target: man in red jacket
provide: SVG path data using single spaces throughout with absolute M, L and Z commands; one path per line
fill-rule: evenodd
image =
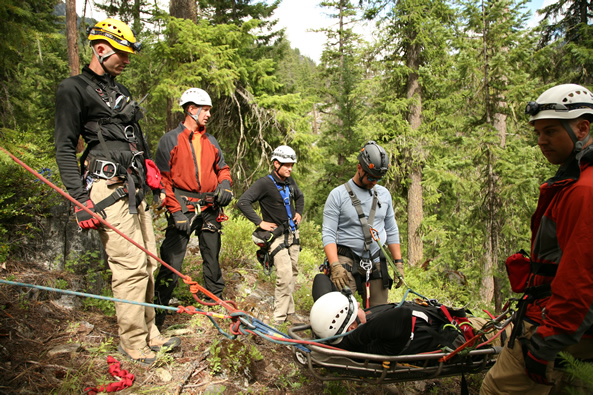
M 524 315 L 517 320 L 518 329 L 515 341 L 511 340 L 503 350 L 497 362 L 487 375 L 481 389 L 481 394 L 522 393 L 545 394 L 562 390 L 566 376 L 553 367 L 559 352 L 566 351 L 578 358 L 589 359 L 593 358 L 593 341 L 590 336 L 593 332 L 593 235 L 591 228 L 593 212 L 588 206 L 593 200 L 593 154 L 590 126 L 593 121 L 593 95 L 589 89 L 573 84 L 562 84 L 547 90 L 534 102 L 529 102 L 526 109 L 543 154 L 550 163 L 560 166 L 556 174 L 541 186 L 537 209 L 532 217 L 531 272 L 525 291 Z
M 212 104 L 210 97 L 204 90 L 197 88 L 190 88 L 181 96 L 180 104 L 185 114 L 185 119 L 177 128 L 165 134 L 159 142 L 156 155 L 156 163 L 162 174 L 162 181 L 166 196 L 164 201 L 168 212 L 168 226 L 164 240 L 160 250 L 162 259 L 177 270 L 181 270 L 190 236 L 194 232 L 198 235 L 200 251 L 203 259 L 203 270 L 205 289 L 220 298 L 225 285 L 219 263 L 219 254 L 221 246 L 221 224 L 220 220 L 221 208 L 228 205 L 232 199 L 230 170 L 224 159 L 222 151 L 216 139 L 206 132 L 206 125 L 210 117 L 210 111 Z M 162 265 L 156 278 L 155 303 L 162 305 L 168 304 L 177 283 L 178 276 Z M 166 311 L 157 312 L 156 322 L 159 327 L 165 322 Z M 206 297 L 205 302 L 212 302 L 210 298 Z

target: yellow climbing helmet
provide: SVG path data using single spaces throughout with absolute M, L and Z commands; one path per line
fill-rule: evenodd
M 113 18 L 109 18 L 99 22 L 88 31 L 88 38 L 91 43 L 95 40 L 105 40 L 115 49 L 129 53 L 135 53 L 140 50 L 141 44 L 136 41 L 135 33 L 133 31 L 128 25 L 121 21 Z

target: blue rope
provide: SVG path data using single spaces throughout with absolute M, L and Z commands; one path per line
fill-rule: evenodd
M 160 305 L 149 303 L 132 301 L 111 297 L 66 290 L 36 285 L 16 282 L 0 279 L 0 283 L 19 286 L 23 287 L 34 288 L 49 291 L 84 297 L 88 297 L 92 298 L 125 303 L 138 305 L 162 309 L 175 311 L 179 310 L 175 307 Z

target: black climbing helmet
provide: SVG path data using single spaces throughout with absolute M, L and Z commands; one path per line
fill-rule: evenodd
M 365 172 L 376 178 L 383 178 L 387 172 L 389 167 L 389 157 L 384 149 L 374 141 L 368 141 L 359 152 L 358 160 Z

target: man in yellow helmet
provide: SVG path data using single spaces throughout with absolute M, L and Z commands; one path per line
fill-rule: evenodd
M 160 189 L 160 182 L 146 184 L 155 178 L 149 173 L 153 168 L 147 143 L 138 123 L 142 116 L 137 103 L 131 99 L 130 91 L 114 80 L 129 63 L 129 55 L 137 52 L 140 47 L 132 30 L 123 21 L 107 19 L 98 23 L 88 31 L 93 54 L 90 64 L 84 67 L 81 74 L 65 79 L 58 88 L 56 96 L 55 140 L 56 158 L 63 182 L 71 196 L 91 210 L 101 215 L 124 234 L 156 255 L 156 247 L 151 215 L 143 198 L 150 189 Z M 154 292 L 154 272 L 158 263 L 112 230 L 101 226 L 101 222 L 76 206 L 75 215 L 81 230 L 97 229 L 101 237 L 112 273 L 113 297 L 138 302 L 152 303 Z M 126 356 L 142 364 L 149 365 L 155 361 L 157 351 L 162 347 L 172 348 L 180 344 L 179 338 L 164 338 L 154 324 L 154 308 L 127 303 L 115 302 L 120 339 L 119 350 Z M 82 168 L 78 167 L 76 148 L 81 135 L 87 146 L 80 161 Z

